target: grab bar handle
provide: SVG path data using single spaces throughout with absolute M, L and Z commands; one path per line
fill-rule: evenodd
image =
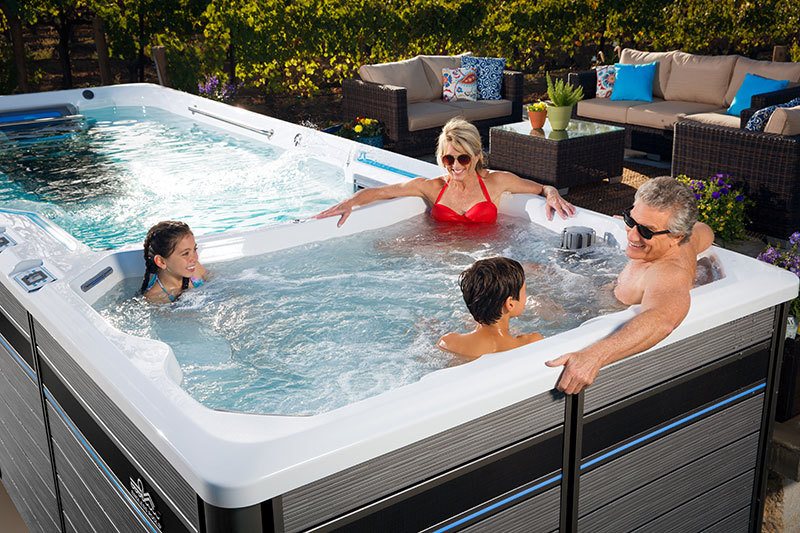
M 274 135 L 274 129 L 261 129 L 236 121 L 202 110 L 192 107 L 188 107 L 189 112 L 200 114 L 235 126 L 264 135 L 269 139 Z

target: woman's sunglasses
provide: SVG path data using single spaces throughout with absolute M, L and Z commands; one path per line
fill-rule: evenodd
M 648 240 L 652 239 L 654 236 L 658 235 L 672 233 L 668 230 L 654 231 L 636 222 L 636 221 L 631 215 L 632 208 L 629 208 L 622 211 L 622 216 L 625 224 L 630 228 L 636 227 L 637 230 L 643 239 Z
M 468 154 L 461 154 L 457 156 L 458 157 L 448 154 L 447 155 L 443 155 L 441 159 L 445 166 L 453 166 L 456 160 L 457 160 L 460 165 L 465 166 L 469 165 L 471 161 L 471 156 Z

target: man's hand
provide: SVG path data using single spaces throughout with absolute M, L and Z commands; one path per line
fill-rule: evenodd
M 557 389 L 568 394 L 578 394 L 586 387 L 593 383 L 602 365 L 600 359 L 596 356 L 591 355 L 590 353 L 579 351 L 565 354 L 555 359 L 545 362 L 546 366 L 550 367 L 565 366 L 557 385 Z

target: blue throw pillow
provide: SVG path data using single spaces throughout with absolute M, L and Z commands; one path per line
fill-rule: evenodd
M 729 108 L 728 107 L 727 113 L 734 116 L 739 116 L 744 109 L 748 109 L 751 105 L 751 98 L 753 95 L 771 92 L 783 89 L 788 85 L 789 80 L 775 80 L 749 73 L 747 73 Z
M 478 57 L 470 56 L 462 56 L 461 61 L 461 67 L 476 70 L 478 77 L 478 95 L 479 100 L 498 100 L 502 98 L 502 87 L 503 71 L 505 68 L 505 58 L 499 58 Z
M 653 82 L 656 72 L 657 62 L 636 65 L 618 63 L 614 65 L 616 73 L 616 78 L 611 95 L 610 100 L 614 101 L 625 100 L 630 100 L 652 102 L 653 98 Z

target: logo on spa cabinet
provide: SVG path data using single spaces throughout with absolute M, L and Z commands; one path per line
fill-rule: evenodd
M 146 514 L 149 519 L 157 526 L 159 530 L 162 530 L 161 515 L 157 510 L 154 501 L 149 492 L 146 491 L 143 481 L 138 477 L 135 481 L 133 478 L 129 478 L 130 482 L 130 491 L 132 495 Z

